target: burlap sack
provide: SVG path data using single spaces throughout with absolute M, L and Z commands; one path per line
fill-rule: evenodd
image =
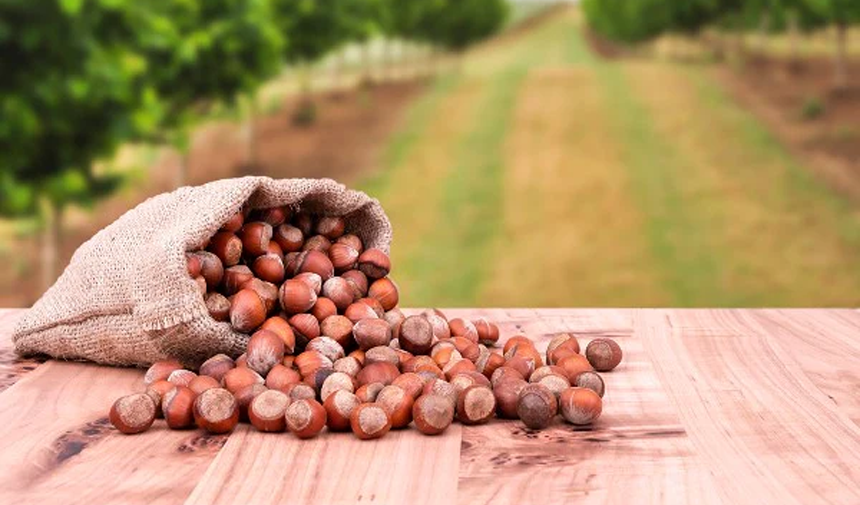
M 158 359 L 175 358 L 192 367 L 218 352 L 235 356 L 243 352 L 248 337 L 211 318 L 195 283 L 187 274 L 185 252 L 199 249 L 227 220 L 247 203 L 252 209 L 288 205 L 317 214 L 345 216 L 348 230 L 360 236 L 367 247 L 377 247 L 388 251 L 392 237 L 390 224 L 378 201 L 329 179 L 296 179 L 276 180 L 266 177 L 247 177 L 217 181 L 198 187 L 185 187 L 147 200 L 98 233 L 76 251 L 64 273 L 18 323 L 13 335 L 16 352 L 24 355 L 43 354 L 62 359 L 82 359 L 104 364 L 147 366 Z

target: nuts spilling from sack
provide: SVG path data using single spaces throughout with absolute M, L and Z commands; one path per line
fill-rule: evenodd
M 119 398 L 110 410 L 109 420 L 119 431 L 130 434 L 143 432 L 161 417 L 171 429 L 198 427 L 213 433 L 228 433 L 243 419 L 262 432 L 290 432 L 300 438 L 314 437 L 327 427 L 329 431 L 352 431 L 359 439 L 374 439 L 410 424 L 428 436 L 441 433 L 456 419 L 465 424 L 482 424 L 494 417 L 520 419 L 529 429 L 541 429 L 551 424 L 558 414 L 574 425 L 590 425 L 601 415 L 604 381 L 598 373 L 613 370 L 623 358 L 619 345 L 608 337 L 591 339 L 582 355 L 577 337 L 566 332 L 552 338 L 543 356 L 528 337 L 519 335 L 508 338 L 501 353 L 491 349 L 499 339 L 499 327 L 486 320 L 448 319 L 440 310 L 430 310 L 408 317 L 397 308 L 399 297 L 396 285 L 388 277 L 391 261 L 382 249 L 365 249 L 360 237 L 348 233 L 343 218 L 293 214 L 286 207 L 235 215 L 210 241 L 206 250 L 188 254 L 188 273 L 197 281 L 212 317 L 250 335 L 246 352 L 235 359 L 222 353 L 211 357 L 195 372 L 174 361 L 155 362 L 145 374 L 146 391 Z

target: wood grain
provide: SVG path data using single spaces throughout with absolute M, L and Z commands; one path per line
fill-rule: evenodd
M 24 375 L 34 370 L 41 364 L 45 362 L 45 358 L 21 358 L 14 353 L 11 337 L 14 326 L 23 313 L 23 309 L 0 309 L 0 393 L 16 382 Z
M 553 334 L 570 330 L 580 335 L 582 345 L 598 335 L 616 338 L 626 353 L 620 368 L 604 375 L 607 385 L 603 417 L 589 430 L 558 423 L 541 432 L 526 431 L 520 422 L 496 420 L 482 427 L 454 426 L 441 437 L 425 437 L 412 430 L 396 432 L 379 441 L 360 442 L 348 434 L 326 434 L 312 441 L 300 441 L 289 435 L 262 435 L 243 425 L 230 436 L 209 437 L 196 430 L 171 432 L 159 420 L 152 431 L 136 436 L 119 435 L 104 418 L 115 397 L 142 388 L 142 371 L 51 361 L 40 365 L 23 363 L 12 355 L 9 333 L 19 312 L 0 311 L 0 375 L 11 386 L 0 394 L 0 503 L 284 503 L 485 503 L 500 504 L 605 503 L 819 503 L 860 504 L 860 310 L 717 310 L 449 309 L 449 317 L 485 317 L 500 324 L 504 338 L 521 333 L 534 338 L 542 351 Z

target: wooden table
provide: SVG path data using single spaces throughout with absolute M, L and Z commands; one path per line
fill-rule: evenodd
M 860 503 L 860 312 L 854 310 L 449 310 L 449 316 L 485 316 L 501 325 L 503 338 L 521 332 L 537 339 L 544 348 L 553 332 L 574 331 L 586 339 L 606 334 L 620 341 L 626 356 L 620 368 L 606 375 L 604 414 L 590 431 L 559 423 L 541 432 L 526 431 L 520 422 L 498 420 L 477 428 L 454 425 L 440 437 L 425 437 L 413 430 L 393 432 L 380 441 L 360 442 L 348 434 L 326 434 L 312 441 L 258 433 L 242 425 L 231 436 L 211 436 L 198 431 L 170 431 L 161 424 L 139 436 L 123 436 L 114 431 L 104 416 L 118 395 L 142 389 L 143 371 L 75 363 L 15 361 L 8 335 L 20 311 L 0 311 L 0 408 L 0 503 L 135 504 L 163 503 L 322 504 L 342 503 L 441 504 L 662 503 L 789 504 Z

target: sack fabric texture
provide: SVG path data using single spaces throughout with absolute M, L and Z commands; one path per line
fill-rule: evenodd
M 378 201 L 329 179 L 272 179 L 264 176 L 220 180 L 196 187 L 185 187 L 148 199 L 99 232 L 77 250 L 60 278 L 23 317 L 13 332 L 15 350 L 22 355 L 44 354 L 59 359 L 88 360 L 103 364 L 147 366 L 157 360 L 175 358 L 187 366 L 195 366 L 214 354 L 224 353 L 235 357 L 245 351 L 248 336 L 232 330 L 230 324 L 212 319 L 194 280 L 187 273 L 185 252 L 201 249 L 210 237 L 232 216 L 246 206 L 254 209 L 288 205 L 314 214 L 345 217 L 348 232 L 357 234 L 367 246 L 389 251 L 392 236 L 390 223 Z

